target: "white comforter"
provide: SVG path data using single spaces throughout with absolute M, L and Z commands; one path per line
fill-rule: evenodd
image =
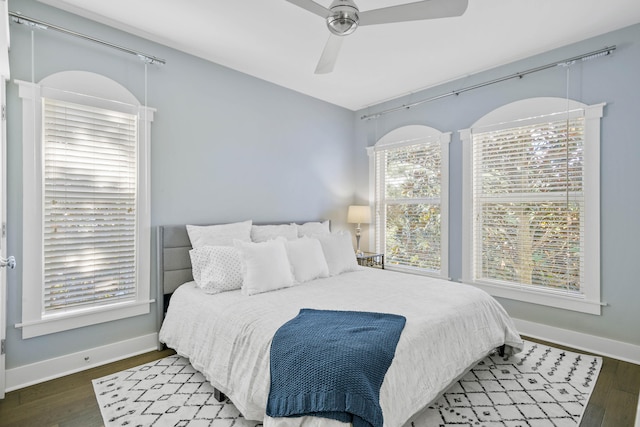
M 317 280 L 281 290 L 250 296 L 234 291 L 213 295 L 206 295 L 191 282 L 179 287 L 174 294 L 160 332 L 160 340 L 184 356 L 218 389 L 229 397 L 246 419 L 265 421 L 265 426 L 321 425 L 326 426 L 343 424 L 324 419 L 319 423 L 311 417 L 300 419 L 270 419 L 264 415 L 270 384 L 269 353 L 272 337 L 280 326 L 297 315 L 300 308 L 370 311 L 404 315 L 407 321 L 397 346 L 395 356 L 381 387 L 380 398 L 385 427 L 401 427 L 436 398 L 472 366 L 496 347 L 506 343 L 508 351 L 521 351 L 522 342 L 511 320 L 502 307 L 485 292 L 471 286 L 420 276 L 368 268 L 333 277 Z

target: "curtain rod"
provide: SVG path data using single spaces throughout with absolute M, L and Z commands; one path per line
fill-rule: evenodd
M 361 120 L 365 120 L 379 117 L 392 112 L 411 108 L 424 103 L 440 99 L 483 87 L 515 78 L 521 78 L 529 74 L 559 66 L 568 66 L 579 60 L 583 61 L 602 56 L 610 55 L 617 47 L 613 45 L 594 51 L 570 58 L 560 61 L 533 68 L 510 75 L 460 89 L 411 103 L 381 111 L 379 112 L 361 116 Z
M 39 20 L 25 16 L 18 12 L 9 11 L 8 14 L 16 24 L 23 24 L 45 30 L 49 29 L 94 42 L 109 47 L 131 54 L 135 55 L 143 61 L 149 64 L 159 63 L 160 64 L 166 64 L 165 60 L 160 58 L 118 45 L 77 32 L 61 27 Z

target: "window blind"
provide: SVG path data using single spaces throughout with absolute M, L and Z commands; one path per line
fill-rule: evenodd
M 584 261 L 584 197 L 583 186 L 584 164 L 584 119 L 580 117 L 473 134 L 473 183 L 474 269 L 475 279 L 522 286 L 533 286 L 579 293 Z
M 377 247 L 385 253 L 385 263 L 388 265 L 429 270 L 431 272 L 441 272 L 441 207 L 440 203 L 441 187 L 441 145 L 439 141 L 423 140 L 410 145 L 402 145 L 387 147 L 376 152 L 376 201 Z
M 44 313 L 56 312 L 71 307 L 88 307 L 121 300 L 135 299 L 136 239 L 137 117 L 134 115 L 45 98 L 43 102 L 44 224 Z

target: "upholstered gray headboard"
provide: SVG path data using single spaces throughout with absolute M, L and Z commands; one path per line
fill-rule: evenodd
M 159 226 L 157 230 L 157 246 L 158 248 L 157 261 L 159 288 L 163 290 L 163 294 L 170 294 L 182 284 L 187 282 L 193 280 L 189 252 L 192 248 L 185 225 L 175 225 L 171 226 Z
M 186 229 L 185 225 L 157 226 L 156 246 L 157 274 L 156 298 L 157 300 L 156 304 L 157 310 L 156 315 L 158 331 L 162 323 L 165 315 L 169 300 L 165 295 L 170 294 L 183 283 L 193 280 L 189 251 L 192 247 Z M 159 343 L 158 350 L 162 349 L 162 344 Z
M 173 292 L 182 284 L 193 280 L 189 252 L 192 248 L 186 229 L 186 225 L 167 225 L 157 227 L 157 267 L 158 289 L 161 289 L 163 294 L 169 294 Z M 289 224 L 293 222 L 300 224 L 307 222 L 321 222 L 326 220 L 312 220 L 308 221 L 290 221 L 262 223 L 253 223 L 256 225 L 270 225 Z

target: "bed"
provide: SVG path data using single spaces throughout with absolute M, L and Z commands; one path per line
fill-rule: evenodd
M 280 327 L 298 314 L 300 308 L 398 314 L 406 317 L 406 322 L 392 360 L 380 389 L 380 403 L 384 416 L 384 427 L 400 427 L 406 425 L 425 408 L 485 356 L 499 348 L 508 354 L 520 352 L 523 343 L 507 313 L 492 297 L 477 288 L 439 279 L 359 266 L 346 262 L 349 267 L 339 272 L 269 291 L 247 294 L 245 290 L 237 289 L 211 294 L 205 292 L 194 280 L 189 252 L 193 247 L 185 226 L 158 226 L 157 241 L 159 297 L 170 303 L 159 304 L 160 341 L 188 359 L 220 393 L 228 396 L 245 418 L 263 422 L 265 427 L 343 426 L 347 423 L 307 416 L 294 418 L 273 418 L 264 414 L 270 385 L 269 350 L 273 336 Z M 344 251 L 339 259 L 329 254 L 323 245 L 328 263 L 345 261 Z M 349 236 L 349 250 L 353 253 Z

